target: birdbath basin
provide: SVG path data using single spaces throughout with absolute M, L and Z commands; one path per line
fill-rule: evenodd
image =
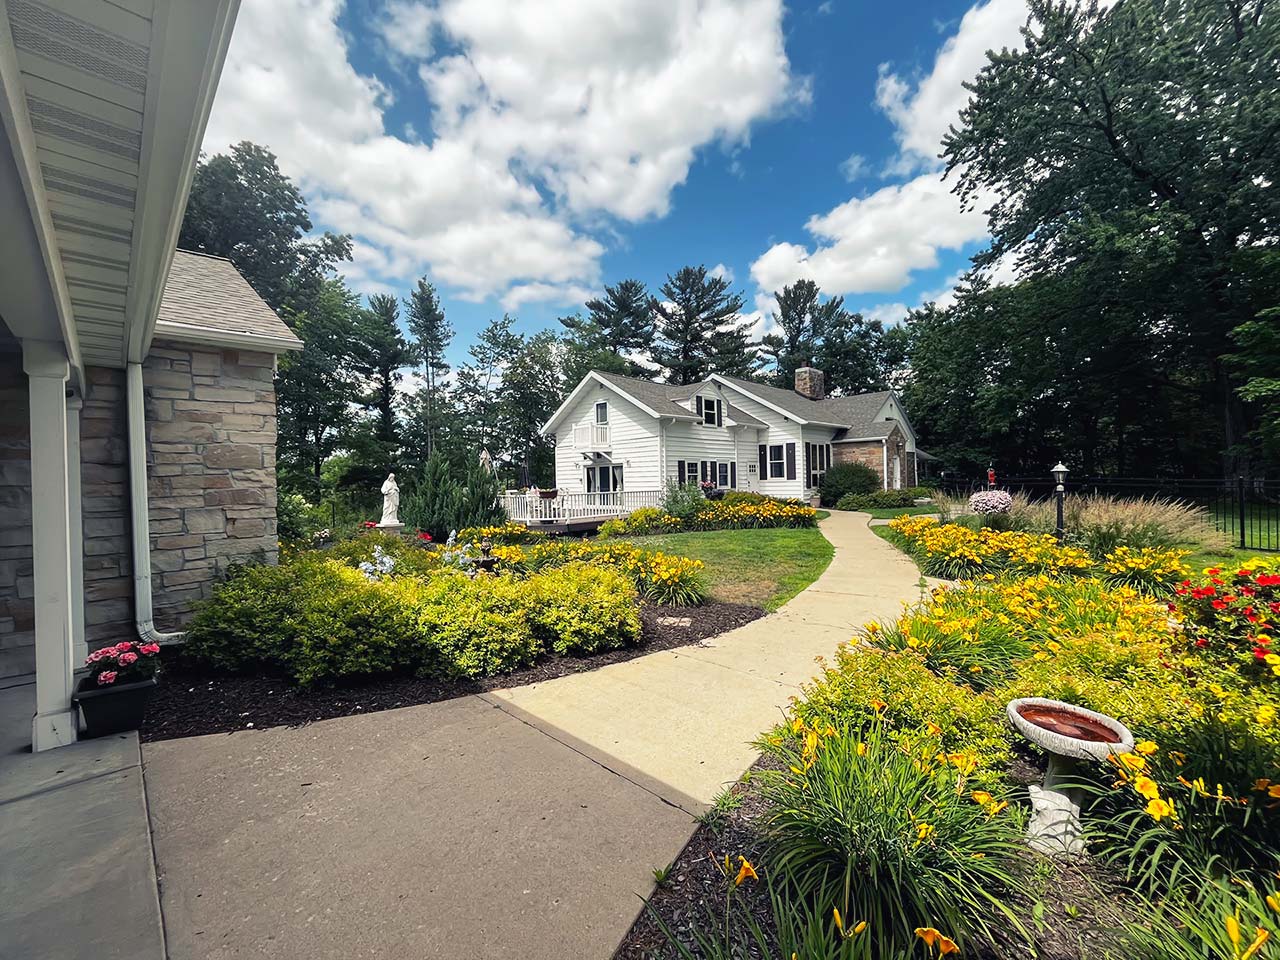
M 1070 703 L 1040 698 L 1022 698 L 1009 702 L 1006 712 L 1013 727 L 1027 739 L 1045 750 L 1049 761 L 1043 784 L 1028 787 L 1033 811 L 1028 830 L 1029 843 L 1033 848 L 1049 854 L 1079 854 L 1084 848 L 1080 818 L 1081 793 L 1078 771 L 1080 761 L 1101 762 L 1110 755 L 1131 752 L 1135 746 L 1133 734 L 1118 720 Z

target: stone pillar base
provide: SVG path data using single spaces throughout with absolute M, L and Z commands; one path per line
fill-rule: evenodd
M 385 524 L 379 523 L 376 528 L 397 535 L 403 530 L 405 525 L 401 523 L 391 524 Z

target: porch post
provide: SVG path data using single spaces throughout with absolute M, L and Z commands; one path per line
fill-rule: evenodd
M 32 525 L 35 610 L 36 706 L 32 732 L 34 752 L 75 742 L 77 726 L 72 703 L 74 661 L 72 647 L 71 572 L 66 387 L 70 368 L 62 344 L 47 341 L 23 340 L 23 366 L 28 378 L 30 404 Z
M 79 395 L 68 395 L 66 401 L 67 457 L 71 594 L 70 620 L 73 666 L 83 663 L 88 654 L 85 633 L 83 521 L 81 478 L 80 418 L 84 400 Z

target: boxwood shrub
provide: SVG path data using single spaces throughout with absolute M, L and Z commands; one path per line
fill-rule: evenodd
M 585 654 L 634 644 L 640 639 L 639 595 L 632 577 L 614 568 L 573 562 L 524 576 L 509 573 L 472 579 L 452 568 L 440 567 L 406 575 L 371 577 L 345 562 L 319 553 L 287 558 L 281 565 L 237 568 L 198 609 L 188 633 L 186 652 L 196 659 L 228 671 L 268 670 L 282 672 L 300 684 L 402 672 L 443 679 L 492 675 L 518 669 L 547 654 Z M 406 557 L 434 554 L 406 545 Z
M 916 495 L 913 489 L 891 489 L 874 491 L 870 493 L 850 493 L 843 496 L 836 502 L 836 508 L 842 510 L 863 510 L 883 508 L 913 507 Z
M 835 507 L 841 498 L 850 493 L 867 494 L 883 487 L 883 481 L 875 470 L 861 463 L 834 464 L 825 473 L 820 485 L 820 500 L 822 507 Z

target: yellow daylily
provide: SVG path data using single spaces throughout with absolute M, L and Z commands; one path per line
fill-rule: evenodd
M 758 880 L 758 875 L 752 864 L 744 857 L 740 857 L 740 869 L 734 881 L 734 886 L 740 886 L 745 880 L 749 879 Z

